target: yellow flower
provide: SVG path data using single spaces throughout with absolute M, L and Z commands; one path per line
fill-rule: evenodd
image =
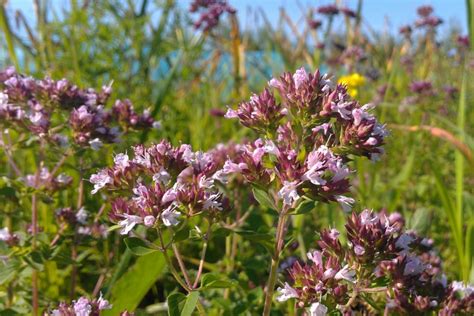
M 339 84 L 343 84 L 347 86 L 347 90 L 350 96 L 355 97 L 358 95 L 358 88 L 363 85 L 365 84 L 365 77 L 361 75 L 358 73 L 352 73 L 352 74 L 341 76 L 338 81 Z

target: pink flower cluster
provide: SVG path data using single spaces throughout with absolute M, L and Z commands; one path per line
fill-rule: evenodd
M 419 237 L 413 232 L 403 231 L 404 222 L 400 215 L 395 213 L 388 217 L 383 213 L 374 213 L 365 209 L 360 215 L 352 214 L 346 225 L 347 241 L 348 246 L 343 246 L 339 238 L 339 232 L 334 229 L 322 231 L 318 243 L 320 249 L 308 252 L 308 263 L 295 262 L 288 272 L 291 281 L 279 289 L 280 294 L 277 300 L 282 301 L 295 298 L 299 308 L 313 307 L 316 305 L 325 310 L 338 310 L 345 314 L 350 313 L 368 311 L 363 303 L 365 296 L 372 295 L 371 300 L 375 302 L 382 300 L 387 311 L 405 313 L 410 312 L 421 313 L 437 311 L 442 315 L 452 315 L 456 313 L 469 313 L 474 311 L 474 292 L 472 287 L 455 281 L 449 285 L 442 271 L 441 261 L 434 250 L 432 240 Z
M 230 14 L 236 14 L 236 9 L 229 5 L 226 0 L 195 0 L 191 3 L 189 11 L 192 13 L 195 13 L 201 10 L 201 14 L 198 20 L 194 22 L 194 26 L 197 30 L 202 28 L 205 31 L 209 31 L 218 25 L 221 15 L 226 12 Z
M 316 12 L 322 15 L 330 16 L 334 16 L 339 14 L 340 13 L 349 18 L 353 18 L 357 17 L 357 13 L 353 10 L 347 7 L 343 6 L 339 6 L 335 4 L 329 4 L 327 5 L 323 5 L 317 8 Z
M 52 316 L 100 316 L 100 311 L 110 309 L 112 308 L 112 305 L 106 300 L 101 296 L 97 299 L 91 300 L 85 297 L 81 297 L 70 304 L 62 303 L 55 309 L 49 314 Z
M 41 80 L 23 76 L 10 67 L 0 72 L 0 125 L 4 128 L 10 128 L 20 131 L 28 131 L 54 143 L 61 145 L 66 145 L 68 141 L 68 136 L 58 133 L 62 131 L 66 133 L 68 128 L 72 129 L 72 138 L 75 143 L 81 146 L 90 146 L 94 149 L 98 149 L 103 143 L 117 142 L 123 129 L 136 128 L 147 128 L 156 127 L 158 123 L 154 121 L 147 111 L 139 115 L 134 112 L 130 101 L 117 101 L 112 111 L 106 110 L 105 106 L 111 93 L 111 86 L 105 86 L 98 92 L 92 89 L 81 89 L 64 79 L 56 81 L 47 77 Z M 63 120 L 66 115 L 67 121 Z
M 67 224 L 74 229 L 75 229 L 78 234 L 84 236 L 92 236 L 97 239 L 101 238 L 105 239 L 108 235 L 107 226 L 98 222 L 97 219 L 91 221 L 90 219 L 89 212 L 83 207 L 76 211 L 69 207 L 57 209 L 55 215 L 57 221 L 61 224 Z
M 238 155 L 226 162 L 219 176 L 223 181 L 232 174 L 240 174 L 249 182 L 266 188 L 271 183 L 277 183 L 278 195 L 286 207 L 294 207 L 302 195 L 321 202 L 338 201 L 345 209 L 349 209 L 353 200 L 344 196 L 349 190 L 348 176 L 350 172 L 345 164 L 350 154 L 364 156 L 375 159 L 383 152 L 382 148 L 386 134 L 385 129 L 370 112 L 371 105 L 362 106 L 348 95 L 346 88 L 342 85 L 334 86 L 328 78 L 317 71 L 313 74 L 308 73 L 302 67 L 293 74 L 285 73 L 280 78 L 271 80 L 268 87 L 259 95 L 253 95 L 249 102 L 242 102 L 237 109 L 229 109 L 225 117 L 238 119 L 241 124 L 252 129 L 263 137 L 242 147 Z M 281 103 L 277 101 L 273 91 L 278 91 Z
M 344 6 L 340 6 L 336 4 L 329 4 L 327 5 L 323 5 L 313 10 L 315 14 L 316 13 L 327 17 L 332 18 L 336 16 L 340 13 L 347 18 L 355 18 L 359 15 L 356 12 L 348 7 Z M 312 14 L 308 17 L 307 21 L 309 28 L 316 30 L 321 27 L 322 23 L 321 19 L 314 19 Z
M 113 195 L 111 219 L 120 225 L 122 234 L 127 234 L 137 225 L 143 225 L 149 227 L 162 224 L 166 226 L 175 226 L 185 217 L 195 216 L 204 213 L 211 218 L 216 218 L 224 214 L 229 204 L 213 182 L 219 175 L 221 166 L 210 153 L 194 152 L 188 144 L 175 147 L 164 140 L 160 143 L 149 147 L 138 145 L 133 148 L 134 155 L 131 159 L 126 153 L 117 154 L 114 159 L 114 166 L 100 171 L 89 178 L 94 187 L 92 193 L 96 193 L 103 188 Z
M 47 167 L 44 167 L 39 170 L 38 174 L 29 174 L 23 179 L 25 184 L 29 187 L 46 190 L 50 192 L 54 192 L 55 191 L 60 190 L 68 186 L 72 183 L 72 177 L 62 173 L 57 176 L 51 173 Z

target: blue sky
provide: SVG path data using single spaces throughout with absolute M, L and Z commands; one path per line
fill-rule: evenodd
M 467 22 L 465 0 L 367 0 L 363 0 L 363 16 L 371 27 L 377 30 L 383 30 L 389 20 L 392 31 L 397 31 L 400 26 L 412 22 L 416 19 L 416 8 L 421 5 L 428 4 L 433 6 L 435 15 L 440 16 L 445 22 L 444 27 L 451 25 L 459 26 L 463 31 L 467 31 Z M 333 3 L 335 1 L 318 0 L 235 0 L 231 1 L 232 5 L 238 9 L 240 17 L 245 20 L 247 9 L 258 6 L 264 9 L 266 13 L 273 22 L 277 21 L 280 7 L 284 7 L 293 19 L 297 19 L 302 15 L 300 7 L 319 6 L 317 5 Z M 347 0 L 341 2 L 354 9 L 357 5 L 357 0 Z M 185 4 L 190 2 L 184 0 L 179 2 Z
M 389 30 L 394 31 L 398 30 L 399 26 L 412 22 L 416 17 L 416 8 L 423 4 L 429 4 L 433 6 L 435 10 L 435 14 L 441 17 L 446 22 L 443 27 L 446 28 L 450 25 L 455 25 L 462 28 L 465 33 L 466 28 L 466 17 L 465 0 L 363 0 L 363 15 L 370 26 L 376 30 L 383 30 L 386 26 L 387 21 L 390 21 L 390 25 Z M 247 20 L 249 8 L 254 9 L 258 7 L 262 8 L 266 13 L 272 23 L 276 24 L 279 14 L 279 8 L 284 7 L 291 17 L 295 20 L 302 16 L 301 7 L 306 8 L 310 6 L 317 6 L 323 4 L 333 3 L 333 1 L 327 0 L 230 0 L 230 3 L 237 8 L 243 26 L 246 22 L 250 23 L 254 20 Z M 26 12 L 29 19 L 33 16 L 32 4 L 33 0 L 11 0 L 7 2 L 10 9 L 21 9 Z M 51 3 L 58 8 L 61 8 L 70 1 L 62 0 L 50 0 Z M 357 4 L 357 0 L 343 0 L 341 1 L 353 9 Z M 184 8 L 188 8 L 190 0 L 177 0 Z M 136 0 L 139 4 L 142 0 Z

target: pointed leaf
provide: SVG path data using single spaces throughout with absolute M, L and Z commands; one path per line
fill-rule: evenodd
M 180 316 L 181 314 L 180 307 L 186 299 L 186 297 L 183 293 L 177 292 L 178 293 L 173 293 L 169 295 L 167 299 L 168 311 L 168 315 L 171 316 Z
M 130 237 L 125 239 L 124 241 L 128 249 L 134 254 L 138 256 L 142 256 L 145 255 L 158 251 L 157 249 L 153 249 L 142 240 L 140 238 L 132 237 Z
M 253 186 L 252 190 L 254 197 L 259 203 L 262 207 L 268 208 L 270 209 L 277 210 L 277 208 L 271 196 L 264 190 Z
M 196 307 L 199 297 L 199 292 L 197 291 L 193 291 L 187 295 L 185 303 L 183 309 L 181 313 L 181 316 L 190 316 L 193 314 L 192 313 Z

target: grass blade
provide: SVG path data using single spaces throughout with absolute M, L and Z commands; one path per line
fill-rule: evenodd
M 474 50 L 474 45 L 471 44 L 474 43 L 474 0 L 466 0 L 467 15 L 468 25 L 468 31 L 470 39 L 470 43 L 471 43 L 470 47 L 473 52 Z
M 177 72 L 180 66 L 184 56 L 184 51 L 179 51 L 177 56 L 166 78 L 163 83 L 162 87 L 158 94 L 153 107 L 151 114 L 154 118 L 160 109 L 167 95 L 172 91 L 171 86 L 177 74 Z M 146 141 L 149 130 L 145 130 L 140 138 L 142 144 Z
M 3 31 L 7 45 L 9 55 L 10 59 L 17 71 L 19 71 L 20 70 L 18 60 L 15 51 L 13 40 L 13 35 L 10 28 L 8 21 L 8 17 L 6 13 L 5 6 L 0 4 L 0 26 Z
M 456 189 L 456 218 L 458 227 L 462 227 L 463 215 L 463 194 L 464 172 L 464 157 L 459 151 L 455 151 L 455 167 Z M 466 105 L 466 79 L 464 74 L 462 82 L 458 111 L 457 125 L 460 131 L 464 131 L 459 135 L 459 141 L 464 142 L 465 117 Z
M 464 249 L 464 245 L 462 237 L 462 227 L 459 227 L 457 223 L 457 219 L 455 207 L 449 193 L 448 189 L 443 180 L 441 173 L 439 172 L 440 168 L 432 163 L 431 168 L 435 177 L 435 181 L 437 190 L 443 207 L 442 208 L 448 220 L 451 231 L 452 238 L 454 238 L 455 247 L 458 253 L 459 259 L 459 266 L 461 273 L 461 275 L 464 279 L 465 268 L 464 270 L 465 264 L 464 258 L 465 256 Z

